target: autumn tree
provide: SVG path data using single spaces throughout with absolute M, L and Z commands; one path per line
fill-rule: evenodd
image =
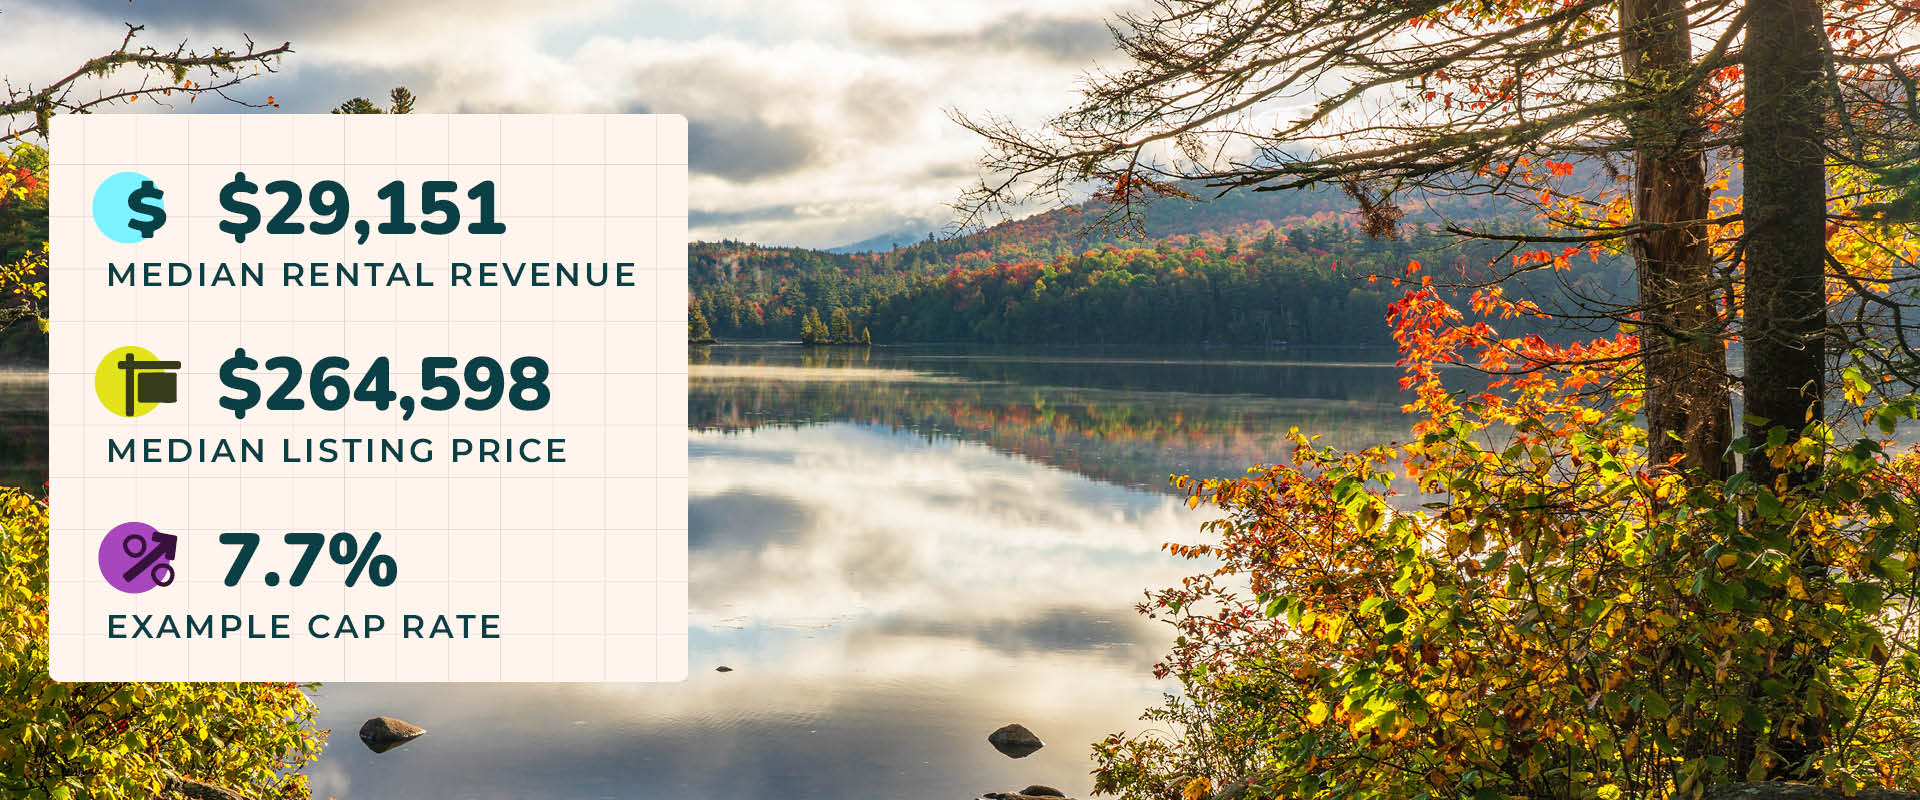
M 1509 575 L 1501 610 L 1464 652 L 1471 660 L 1505 652 L 1560 607 L 1589 612 L 1577 565 L 1644 564 L 1639 554 L 1584 552 L 1563 537 L 1616 514 L 1574 501 L 1583 447 L 1602 440 L 1619 476 L 1681 483 L 1656 492 L 1615 533 L 1644 541 L 1766 542 L 1765 554 L 1732 558 L 1663 543 L 1672 575 L 1695 581 L 1672 601 L 1684 608 L 1731 580 L 1764 635 L 1723 651 L 1713 676 L 1722 700 L 1708 731 L 1668 730 L 1650 773 L 1625 783 L 1591 783 L 1646 744 L 1639 732 L 1611 747 L 1544 755 L 1513 734 L 1545 735 L 1532 715 L 1560 709 L 1559 726 L 1624 721 L 1598 709 L 1619 678 L 1659 672 L 1658 664 L 1608 661 L 1583 718 L 1568 697 L 1504 698 L 1506 723 L 1477 727 L 1489 749 L 1479 775 L 1505 774 L 1497 788 L 1434 772 L 1433 789 L 1569 797 L 1624 790 L 1670 795 L 1737 778 L 1912 781 L 1910 767 L 1844 765 L 1865 748 L 1848 716 L 1883 697 L 1844 677 L 1886 662 L 1885 650 L 1843 652 L 1830 631 L 1773 621 L 1838 622 L 1836 598 L 1870 581 L 1845 574 L 1863 555 L 1833 541 L 1835 529 L 1874 526 L 1894 550 L 1909 546 L 1916 525 L 1897 493 L 1863 509 L 1850 495 L 1896 484 L 1909 467 L 1869 442 L 1842 449 L 1828 405 L 1828 371 L 1843 366 L 1844 414 L 1859 422 L 1866 394 L 1885 387 L 1899 405 L 1915 360 L 1903 314 L 1912 313 L 1915 251 L 1912 227 L 1873 212 L 1906 200 L 1889 168 L 1914 154 L 1913 101 L 1920 64 L 1910 4 L 1789 0 L 1474 2 L 1162 0 L 1116 27 L 1127 68 L 1089 76 L 1081 103 L 1034 131 L 995 118 L 960 120 L 988 139 L 988 177 L 964 203 L 975 214 L 1090 187 L 1124 225 L 1142 203 L 1202 187 L 1274 191 L 1336 185 L 1354 201 L 1363 231 L 1392 236 L 1410 206 L 1438 196 L 1489 194 L 1539 215 L 1545 228 L 1514 233 L 1445 221 L 1454 235 L 1512 243 L 1512 263 L 1421 281 L 1396 312 L 1411 368 L 1461 362 L 1494 373 L 1496 385 L 1525 398 L 1532 376 L 1560 374 L 1594 403 L 1480 418 L 1513 398 L 1465 386 L 1422 398 L 1421 443 L 1404 462 L 1436 497 L 1431 513 L 1401 514 L 1396 580 L 1342 567 L 1287 590 L 1260 593 L 1269 618 L 1295 604 L 1342 643 L 1357 635 L 1355 615 L 1391 610 L 1375 650 L 1321 653 L 1292 680 L 1341 679 L 1354 762 L 1414 770 L 1458 762 L 1464 739 L 1401 761 L 1374 748 L 1408 734 L 1363 720 L 1396 719 L 1417 697 L 1367 688 L 1434 656 L 1401 647 L 1408 569 L 1461 523 L 1474 544 L 1500 526 L 1563 526 L 1566 533 L 1494 551 Z M 1323 496 L 1313 471 L 1208 485 L 1194 495 L 1231 513 L 1226 542 L 1255 545 L 1230 571 L 1259 577 L 1367 549 L 1379 519 L 1344 529 L 1342 513 L 1387 502 L 1379 473 L 1358 473 Z M 1493 333 L 1514 316 L 1546 313 L 1532 298 L 1505 297 L 1503 283 L 1521 272 L 1564 268 L 1582 253 L 1627 252 L 1636 262 L 1637 298 L 1561 304 L 1565 317 L 1618 323 L 1629 336 L 1566 351 Z M 1462 449 L 1445 469 L 1427 461 L 1443 437 L 1505 425 L 1514 448 Z M 1858 641 L 1887 641 L 1893 626 L 1876 601 L 1850 607 Z M 1666 588 L 1651 576 L 1620 587 L 1618 602 L 1664 606 Z M 1686 642 L 1717 635 L 1712 615 L 1664 612 Z M 1255 667 L 1230 657 L 1180 674 L 1205 691 L 1222 689 L 1205 669 Z M 1484 318 L 1464 323 L 1458 311 L 1417 314 L 1447 290 Z M 1745 435 L 1736 438 L 1729 411 L 1736 385 L 1746 398 Z M 1389 779 L 1377 774 L 1344 786 L 1341 795 L 1368 796 Z M 1743 342 L 1743 369 L 1730 375 L 1727 344 Z M 1534 466 L 1568 470 L 1504 483 Z M 1448 566 L 1474 578 L 1489 562 Z M 1706 569 L 1731 565 L 1737 574 L 1708 579 Z M 1322 471 L 1331 457 L 1296 452 Z M 1828 343 L 1847 334 L 1844 361 Z M 1836 472 L 1865 482 L 1836 488 Z M 1490 505 L 1467 500 L 1512 490 Z M 1537 427 L 1556 413 L 1572 424 Z M 1729 659 L 1756 671 L 1729 674 Z M 1270 538 L 1297 527 L 1298 541 Z
M 1136 205 L 1192 184 L 1271 191 L 1332 184 L 1352 195 L 1369 233 L 1389 235 L 1405 213 L 1400 204 L 1433 193 L 1489 193 L 1535 209 L 1565 230 L 1548 235 L 1510 237 L 1516 245 L 1608 247 L 1629 251 L 1638 263 L 1639 298 L 1598 311 L 1643 326 L 1649 415 L 1657 461 L 1679 458 L 1710 474 L 1720 473 L 1731 425 L 1725 368 L 1723 293 L 1707 253 L 1706 115 L 1727 83 L 1733 2 L 1688 5 L 1677 0 L 1588 0 L 1551 4 L 1461 2 L 1162 0 L 1148 13 L 1125 18 L 1118 44 L 1133 63 L 1127 70 L 1093 76 L 1081 103 L 1036 132 L 999 120 L 961 120 L 990 141 L 985 164 L 995 177 L 966 199 L 979 211 L 1036 195 L 1055 195 L 1090 180 L 1123 221 Z M 1564 253 L 1543 260 L 1519 259 L 1509 273 L 1564 263 Z M 1605 172 L 1621 165 L 1634 177 L 1631 189 L 1618 190 Z M 1274 123 L 1265 108 L 1298 105 Z M 1611 194 L 1625 198 L 1609 216 Z M 1508 276 L 1474 276 L 1480 283 Z
M 1832 300 L 1811 257 L 1826 241 L 1806 223 L 1758 228 L 1733 192 L 1713 193 L 1745 164 L 1749 198 L 1758 177 L 1763 217 L 1853 223 L 1842 206 L 1866 199 L 1827 189 L 1822 172 L 1874 160 L 1854 146 L 1861 131 L 1841 123 L 1861 116 L 1875 85 L 1911 97 L 1914 51 L 1899 36 L 1916 13 L 1902 4 L 1651 0 L 1575 0 L 1561 3 L 1473 2 L 1158 0 L 1150 11 L 1122 19 L 1117 42 L 1129 65 L 1090 76 L 1080 103 L 1034 131 L 994 117 L 959 119 L 987 139 L 987 178 L 963 201 L 976 217 L 1023 201 L 1067 199 L 1084 186 L 1111 204 L 1113 223 L 1128 224 L 1141 204 L 1198 187 L 1268 191 L 1335 185 L 1353 197 L 1364 229 L 1383 234 L 1393 231 L 1406 208 L 1438 196 L 1490 194 L 1538 214 L 1550 227 L 1536 233 L 1488 232 L 1454 220 L 1453 232 L 1512 243 L 1513 263 L 1441 281 L 1467 287 L 1497 283 L 1521 271 L 1562 268 L 1580 252 L 1629 252 L 1637 263 L 1637 298 L 1590 298 L 1555 309 L 1573 320 L 1613 320 L 1636 330 L 1654 461 L 1679 464 L 1702 479 L 1726 477 L 1733 430 L 1726 344 L 1743 335 L 1749 343 L 1741 388 L 1766 410 L 1767 424 L 1799 426 L 1819 395 L 1809 364 L 1826 365 L 1822 336 Z M 1838 55 L 1826 40 L 1830 29 L 1849 39 Z
M 184 779 L 230 787 L 251 797 L 293 800 L 309 796 L 302 769 L 318 755 L 326 733 L 317 728 L 307 687 L 289 683 L 59 683 L 48 674 L 48 501 L 15 489 L 0 490 L 0 797 L 141 800 L 160 796 Z M 10 332 L 35 324 L 41 341 L 47 328 L 47 148 L 52 117 L 138 103 L 167 107 L 184 97 L 190 104 L 207 93 L 244 106 L 272 107 L 276 100 L 247 101 L 231 90 L 258 74 L 273 71 L 290 46 L 195 49 L 185 44 L 166 50 L 135 44 L 142 27 L 130 25 L 116 48 L 47 83 L 10 83 L 0 110 L 0 231 L 0 320 L 16 323 Z
M 1177 481 L 1191 503 L 1218 511 L 1201 543 L 1168 548 L 1203 565 L 1198 575 L 1151 595 L 1141 610 L 1171 622 L 1180 635 L 1158 672 L 1181 684 L 1145 731 L 1097 743 L 1096 790 L 1132 800 L 1229 796 L 1268 798 L 1696 798 L 1713 785 L 1783 777 L 1831 785 L 1850 795 L 1868 787 L 1920 789 L 1920 618 L 1920 572 L 1920 456 L 1895 453 L 1881 437 L 1916 414 L 1912 399 L 1875 403 L 1854 391 L 1841 404 L 1868 422 L 1868 434 L 1851 438 L 1825 427 L 1769 454 L 1784 469 L 1806 477 L 1791 493 L 1750 480 L 1699 481 L 1649 463 L 1637 385 L 1599 373 L 1634 369 L 1630 335 L 1562 347 L 1494 333 L 1426 288 L 1411 293 L 1393 312 L 1417 422 L 1409 442 L 1341 453 L 1295 431 L 1288 463 L 1256 468 L 1243 478 Z M 1445 363 L 1459 357 L 1513 375 L 1488 392 Z M 1573 360 L 1605 365 L 1560 373 L 1527 367 Z M 1759 453 L 1765 446 L 1739 439 L 1734 448 Z
M 47 291 L 48 162 L 46 150 L 32 143 L 21 142 L 0 156 L 0 360 L 45 362 L 48 318 Z

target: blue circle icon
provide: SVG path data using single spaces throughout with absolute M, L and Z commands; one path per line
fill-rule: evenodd
M 156 187 L 151 179 L 139 173 L 129 171 L 115 174 L 104 180 L 94 194 L 92 208 L 93 218 L 100 231 L 115 242 L 126 244 L 135 243 L 151 237 L 165 220 L 163 192 Z

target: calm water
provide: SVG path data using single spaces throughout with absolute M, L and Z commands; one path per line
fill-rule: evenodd
M 692 663 L 687 683 L 631 686 L 329 685 L 319 693 L 320 716 L 336 734 L 311 774 L 316 797 L 365 798 L 963 798 L 1045 782 L 1084 798 L 1089 792 L 1089 743 L 1113 731 L 1138 729 L 1137 714 L 1172 688 L 1149 671 L 1170 640 L 1165 628 L 1132 612 L 1144 589 L 1172 584 L 1194 568 L 1158 552 L 1165 540 L 1192 540 L 1206 512 L 1190 512 L 1166 490 L 1167 473 L 1229 474 L 1283 454 L 1288 427 L 1326 434 L 1326 444 L 1357 447 L 1404 435 L 1392 353 L 1159 355 L 1139 352 L 852 349 L 806 352 L 795 346 L 718 346 L 694 350 L 690 391 Z M 361 720 L 384 713 L 429 728 L 427 737 L 383 755 L 370 754 L 354 737 Z M 1008 760 L 983 740 L 995 727 L 1017 720 L 1049 743 L 1026 759 Z M 44 415 L 44 384 L 0 381 L 0 409 L 35 399 Z M 45 471 L 39 467 L 13 467 L 22 483 Z
M 804 353 L 795 346 L 722 346 L 696 349 L 690 390 L 692 670 L 687 683 L 650 686 L 327 686 L 318 705 L 334 740 L 311 773 L 317 797 L 525 798 L 838 797 L 964 798 L 1043 782 L 1086 797 L 1090 743 L 1113 731 L 1139 728 L 1135 716 L 1171 687 L 1149 672 L 1170 638 L 1131 610 L 1145 588 L 1169 585 L 1190 570 L 1156 550 L 1164 540 L 1192 540 L 1204 512 L 1189 512 L 1163 488 L 1169 471 L 1231 473 L 1278 453 L 1288 426 L 1325 432 L 1333 445 L 1392 438 L 1400 402 L 1390 354 L 1345 354 L 1313 362 L 1290 352 L 1199 359 L 1075 352 L 1021 353 L 884 348 Z M 376 713 L 403 717 L 431 730 L 426 738 L 376 757 L 353 738 L 360 721 Z M 993 728 L 1017 720 L 1049 743 L 1026 759 L 1008 760 L 983 741 Z

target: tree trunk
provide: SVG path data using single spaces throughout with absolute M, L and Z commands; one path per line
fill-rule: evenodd
M 1823 87 L 1826 44 L 1819 0 L 1750 0 L 1746 50 L 1746 110 L 1742 142 L 1745 167 L 1745 259 L 1744 390 L 1749 436 L 1762 443 L 1769 429 L 1779 426 L 1798 432 L 1808 421 L 1822 418 L 1825 387 L 1825 337 L 1827 304 L 1824 292 L 1826 200 L 1824 129 L 1827 98 Z M 1778 473 L 1766 459 L 1755 458 L 1750 472 L 1765 485 L 1772 485 Z
M 1731 472 L 1728 450 L 1732 434 L 1731 403 L 1726 367 L 1725 327 L 1704 225 L 1710 197 L 1700 140 L 1705 131 L 1696 114 L 1696 93 L 1675 91 L 1674 86 L 1694 65 L 1685 0 L 1622 0 L 1619 6 L 1624 72 L 1633 92 L 1645 103 L 1627 122 L 1636 155 L 1633 204 L 1636 223 L 1662 227 L 1634 234 L 1628 242 L 1637 267 L 1640 335 L 1646 379 L 1645 406 L 1651 459 L 1659 465 L 1678 459 L 1680 468 L 1698 470 L 1705 479 L 1722 479 Z
M 1762 445 L 1772 430 L 1784 428 L 1794 433 L 1824 416 L 1826 314 L 1826 188 L 1824 147 L 1827 100 L 1824 84 L 1826 43 L 1820 0 L 1748 0 L 1746 41 L 1746 108 L 1742 138 L 1745 172 L 1744 392 L 1749 440 Z M 1770 766 L 1771 776 L 1805 778 L 1812 758 L 1825 746 L 1830 727 L 1816 716 L 1790 735 L 1776 732 L 1770 745 L 1780 760 Z M 1789 686 L 1810 687 L 1818 678 L 1823 649 L 1813 641 L 1806 652 L 1796 652 L 1794 642 L 1783 642 L 1779 647 Z M 1748 470 L 1756 484 L 1785 492 L 1817 476 L 1812 469 L 1781 470 L 1760 452 L 1748 457 Z M 1824 565 L 1805 557 L 1800 565 L 1809 584 L 1826 580 Z M 1752 759 L 1752 733 L 1743 731 L 1739 759 Z

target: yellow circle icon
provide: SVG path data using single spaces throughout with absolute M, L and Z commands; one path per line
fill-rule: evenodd
M 140 417 L 163 404 L 177 402 L 177 371 L 181 366 L 180 362 L 162 360 L 146 349 L 134 346 L 126 346 L 111 351 L 100 361 L 95 374 L 96 394 L 105 408 L 114 414 L 125 417 Z

